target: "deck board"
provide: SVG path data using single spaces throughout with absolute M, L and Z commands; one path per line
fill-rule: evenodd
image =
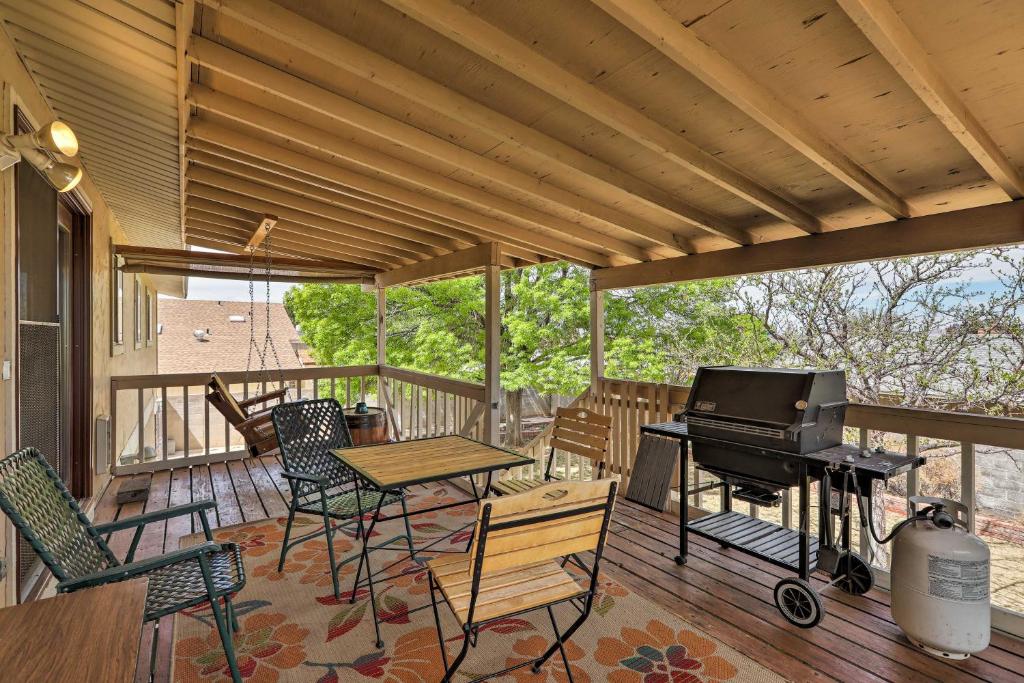
M 779 615 L 772 601 L 772 588 L 778 579 L 790 575 L 782 568 L 718 546 L 715 542 L 691 534 L 689 563 L 678 568 L 673 561 L 677 536 L 676 520 L 668 514 L 657 513 L 620 499 L 614 516 L 603 569 L 630 588 L 789 679 L 800 681 L 1019 681 L 1024 670 L 1024 642 L 996 632 L 990 648 L 965 662 L 948 662 L 929 657 L 910 645 L 890 617 L 888 592 L 876 590 L 858 598 L 829 587 L 817 576 L 811 580 L 822 593 L 828 615 L 816 629 L 804 630 L 790 625 Z M 114 498 L 121 482 L 114 480 L 97 505 L 97 521 L 108 521 L 193 500 L 215 497 L 219 507 L 209 520 L 216 527 L 287 514 L 288 487 L 281 475 L 282 465 L 275 456 L 198 466 L 154 474 L 148 503 L 118 506 Z M 144 534 L 137 556 L 141 558 L 178 548 L 180 537 L 199 530 L 198 518 L 155 525 Z M 170 619 L 162 621 L 157 633 L 155 668 L 157 683 L 168 681 L 171 643 Z M 151 626 L 144 631 L 139 673 L 150 670 L 149 653 L 154 631 Z M 123 558 L 131 538 L 130 531 L 113 536 L 110 546 Z

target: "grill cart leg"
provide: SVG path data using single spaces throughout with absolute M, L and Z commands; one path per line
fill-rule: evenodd
M 810 504 L 809 479 L 806 464 L 801 463 L 798 468 L 799 492 L 799 576 L 805 582 L 809 581 L 810 575 L 809 559 L 810 555 Z
M 689 481 L 687 463 L 688 441 L 684 439 L 679 439 L 679 456 L 680 478 L 681 483 L 680 490 L 679 553 L 675 559 L 676 564 L 682 566 L 687 562 L 688 544 L 687 530 L 688 518 L 688 497 Z

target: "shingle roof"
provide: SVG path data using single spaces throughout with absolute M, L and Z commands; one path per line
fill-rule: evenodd
M 249 303 L 166 299 L 160 299 L 158 307 L 158 319 L 161 327 L 158 337 L 158 373 L 166 374 L 245 370 L 250 342 Z M 291 343 L 300 337 L 282 304 L 270 304 L 270 324 L 271 336 L 282 368 L 302 368 L 302 364 Z M 266 326 L 266 303 L 255 306 L 256 337 L 258 345 L 262 349 Z M 276 369 L 272 354 L 268 350 L 267 366 Z M 254 351 L 252 369 L 258 369 L 260 363 Z M 206 331 L 202 341 L 195 336 L 196 329 Z M 243 321 L 231 322 L 229 316 L 240 316 Z

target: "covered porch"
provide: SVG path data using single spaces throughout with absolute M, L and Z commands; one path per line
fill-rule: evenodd
M 990 515 L 981 499 L 983 482 L 999 476 L 987 454 L 1024 452 L 1024 420 L 1001 407 L 971 412 L 852 402 L 845 416 L 845 441 L 865 450 L 882 441 L 902 455 L 918 456 L 927 441 L 947 448 L 948 489 L 967 507 L 966 527 L 993 548 L 991 645 L 965 662 L 931 657 L 907 640 L 890 613 L 890 553 L 856 525 L 854 547 L 874 571 L 875 587 L 865 595 L 849 595 L 814 575 L 829 615 L 817 628 L 801 629 L 779 616 L 771 591 L 790 571 L 702 538 L 691 538 L 689 563 L 675 564 L 681 510 L 693 521 L 729 504 L 692 462 L 668 475 L 670 496 L 663 512 L 623 497 L 637 472 L 642 425 L 672 421 L 686 406 L 691 386 L 611 376 L 606 363 L 607 299 L 636 288 L 1015 245 L 1024 243 L 1024 136 L 1018 135 L 1024 102 L 1024 10 L 1015 1 L 935 4 L 916 0 L 810 0 L 790 3 L 609 0 L 522 3 L 401 0 L 41 0 L 33 5 L 1 0 L 4 132 L 25 134 L 55 118 L 67 122 L 81 141 L 82 184 L 53 203 L 89 247 L 67 284 L 78 331 L 66 332 L 64 310 L 33 319 L 26 207 L 35 199 L 11 178 L 4 181 L 2 441 L 9 454 L 55 432 L 54 453 L 42 453 L 97 525 L 157 512 L 139 536 L 125 529 L 108 536 L 113 554 L 146 560 L 202 543 L 203 522 L 197 513 L 163 520 L 163 510 L 212 498 L 209 521 L 220 542 L 239 540 L 246 562 L 279 543 L 256 537 L 285 524 L 293 491 L 281 452 L 253 456 L 243 435 L 207 399 L 210 372 L 162 373 L 157 365 L 159 293 L 187 297 L 190 279 L 355 285 L 375 296 L 375 357 L 358 364 L 298 367 L 254 373 L 213 368 L 237 401 L 283 389 L 289 402 L 333 398 L 345 409 L 364 401 L 384 410 L 388 440 L 402 444 L 451 435 L 502 448 L 502 272 L 564 262 L 589 272 L 588 386 L 566 405 L 610 421 L 603 473 L 619 487 L 600 566 L 623 602 L 658 610 L 672 637 L 627 622 L 601 646 L 690 653 L 678 671 L 703 666 L 702 680 L 1013 681 L 1024 671 L 1024 522 Z M 430 606 L 422 572 L 394 592 L 418 603 L 382 603 L 392 642 L 380 649 L 361 629 L 368 601 L 355 581 L 348 600 L 309 592 L 243 603 L 237 637 L 250 677 L 287 678 L 325 647 L 338 658 L 315 663 L 324 682 L 436 675 L 437 645 L 403 640 L 399 627 Z M 388 365 L 388 291 L 463 277 L 482 280 L 480 382 Z M 227 670 L 190 653 L 215 635 L 210 617 L 196 606 L 144 625 L 135 680 L 220 680 Z M 528 482 L 551 471 L 561 481 L 593 481 L 597 463 L 563 451 L 553 423 L 515 451 L 533 461 L 494 476 Z M 4 605 L 49 596 L 56 586 L 6 523 Z M 883 533 L 907 515 L 930 463 L 875 488 Z M 331 581 L 326 566 L 277 569 L 250 564 L 250 585 L 308 592 Z M 470 501 L 485 479 L 473 474 L 404 487 L 412 500 Z M 796 489 L 786 488 L 777 507 L 737 503 L 737 509 L 788 530 L 801 528 Z M 564 680 L 561 661 L 598 680 L 598 646 L 552 659 L 536 680 Z M 37 326 L 60 328 L 69 349 L 44 357 L 24 340 Z M 296 635 L 314 611 L 333 610 L 315 647 Z M 442 515 L 429 519 L 464 544 L 473 540 L 472 522 Z M 67 382 L 67 391 L 24 419 L 32 397 L 49 383 Z M 606 667 L 634 664 L 637 681 L 662 664 L 625 655 Z M 141 482 L 149 487 L 146 501 L 118 503 L 118 494 Z M 26 371 L 68 361 L 70 374 L 45 379 Z M 277 637 L 271 655 L 251 643 L 256 633 Z M 397 669 L 401 653 L 416 652 L 420 668 Z M 802 530 L 821 534 L 813 518 Z M 31 172 L 26 153 L 17 173 Z

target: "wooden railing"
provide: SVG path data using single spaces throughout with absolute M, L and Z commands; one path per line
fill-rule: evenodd
M 210 373 L 119 376 L 111 378 L 111 449 L 109 461 L 114 474 L 130 474 L 240 458 L 247 455 L 241 435 L 204 399 Z M 390 437 L 397 440 L 458 433 L 478 438 L 482 433 L 482 385 L 386 366 L 364 365 L 343 367 L 315 367 L 269 372 L 266 376 L 242 372 L 218 372 L 235 396 L 243 400 L 285 386 L 288 390 L 288 400 L 334 397 L 346 408 L 361 400 L 386 408 Z
M 482 436 L 484 387 L 480 384 L 447 378 L 389 366 L 380 366 L 380 377 L 384 387 L 382 394 L 391 422 L 392 434 L 401 440 L 456 434 L 478 438 Z

